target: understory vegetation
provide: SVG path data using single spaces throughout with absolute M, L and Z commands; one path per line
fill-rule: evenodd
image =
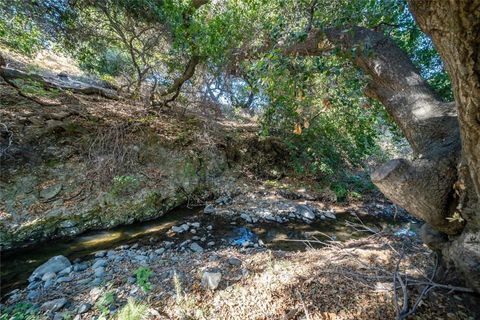
M 0 250 L 13 260 L 2 263 L 9 293 L 0 292 L 0 320 L 80 319 L 331 319 L 475 319 L 479 314 L 480 275 L 480 0 L 35 0 L 1 0 L 0 9 Z
M 161 109 L 174 101 L 191 109 L 238 114 L 238 110 L 256 116 L 261 127 L 259 135 L 280 137 L 287 146 L 290 154 L 289 167 L 296 175 L 313 177 L 323 184 L 332 184 L 342 198 L 349 176 L 364 165 L 367 158 L 374 156 L 381 161 L 389 156 L 378 145 L 385 132 L 401 137 L 398 129 L 379 103 L 365 96 L 366 76 L 351 63 L 359 51 L 369 51 L 368 44 L 345 51 L 329 48 L 324 54 L 312 57 L 300 53 L 288 54 L 289 45 L 304 40 L 312 30 L 356 25 L 375 29 L 391 36 L 400 47 L 408 53 L 423 75 L 440 95 L 447 101 L 452 99 L 450 84 L 441 61 L 430 40 L 419 29 L 409 12 L 405 1 L 295 1 L 227 1 L 209 3 L 205 1 L 165 1 L 160 4 L 147 0 L 69 1 L 24 3 L 9 0 L 0 9 L 0 13 L 7 18 L 0 22 L 1 42 L 13 50 L 30 55 L 47 48 L 74 57 L 83 70 L 109 82 L 130 97 L 144 102 L 147 108 Z M 26 94 L 39 92 L 36 83 L 21 85 Z M 317 46 L 330 46 L 327 40 Z

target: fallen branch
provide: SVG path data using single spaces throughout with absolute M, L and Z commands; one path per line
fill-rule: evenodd
M 13 86 L 18 90 L 20 95 L 27 98 L 32 100 L 33 98 L 27 95 L 23 94 L 18 86 L 14 84 L 13 80 L 18 79 L 25 79 L 38 82 L 47 88 L 51 88 L 63 90 L 68 90 L 72 92 L 90 95 L 96 94 L 105 98 L 117 100 L 119 97 L 117 93 L 112 90 L 106 89 L 96 86 L 85 86 L 84 83 L 78 82 L 77 81 L 78 85 L 72 86 L 67 85 L 57 82 L 53 79 L 48 79 L 45 77 L 35 74 L 28 73 L 15 69 L 8 68 L 4 67 L 0 67 L 0 76 L 9 84 Z M 45 102 L 41 102 L 34 100 L 34 101 L 45 106 Z

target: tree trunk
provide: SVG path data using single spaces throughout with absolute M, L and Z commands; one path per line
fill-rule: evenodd
M 310 56 L 322 54 L 323 51 L 338 47 L 346 51 L 355 50 L 355 63 L 371 78 L 365 94 L 380 101 L 399 126 L 414 150 L 415 160 L 395 159 L 377 169 L 372 175 L 372 180 L 387 197 L 427 223 L 424 229 L 428 244 L 438 251 L 462 274 L 469 286 L 480 292 L 480 212 L 478 204 L 480 184 L 480 0 L 410 0 L 411 8 L 419 24 L 432 38 L 445 63 L 453 82 L 456 103 L 445 103 L 439 99 L 421 76 L 408 57 L 393 41 L 381 33 L 356 26 L 350 30 L 339 29 L 313 30 L 304 42 L 284 48 L 284 54 Z
M 380 101 L 399 126 L 414 150 L 415 159 L 411 161 L 401 159 L 393 160 L 372 173 L 372 180 L 386 196 L 406 209 L 412 214 L 427 222 L 442 232 L 452 235 L 458 234 L 463 227 L 462 223 L 457 221 L 449 222 L 447 218 L 452 217 L 455 209 L 455 193 L 452 187 L 457 179 L 456 168 L 460 149 L 458 124 L 454 105 L 440 100 L 421 76 L 406 54 L 391 40 L 382 33 L 359 27 L 354 27 L 349 30 L 342 29 L 314 30 L 304 42 L 286 48 L 283 53 L 298 55 L 317 55 L 334 47 L 338 47 L 345 51 L 355 50 L 355 62 L 370 78 L 369 84 L 365 91 L 367 95 Z
M 414 16 L 421 29 L 431 37 L 437 50 L 441 56 L 451 80 L 457 109 L 461 136 L 461 161 L 458 167 L 458 179 L 456 186 L 459 197 L 457 212 L 466 222 L 465 227 L 459 237 L 450 237 L 449 242 L 442 246 L 442 252 L 464 276 L 470 286 L 480 293 L 480 208 L 479 204 L 480 194 L 480 0 L 455 0 L 445 1 L 423 0 L 410 0 L 409 5 Z

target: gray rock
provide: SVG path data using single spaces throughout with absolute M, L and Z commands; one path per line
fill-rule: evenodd
M 104 267 L 99 267 L 97 268 L 96 268 L 94 272 L 95 276 L 95 277 L 100 278 L 104 277 L 106 273 Z
M 37 278 L 42 278 L 44 274 L 49 273 L 56 273 L 66 268 L 71 266 L 71 265 L 70 261 L 65 257 L 60 255 L 52 258 L 37 268 L 36 268 L 32 274 L 29 279 L 29 281 L 31 281 Z
M 312 209 L 307 206 L 303 205 L 298 205 L 296 208 L 296 213 L 300 218 L 309 220 L 313 220 L 315 219 L 315 215 Z
M 207 246 L 214 246 L 215 244 L 215 242 L 213 241 L 211 241 L 207 243 Z
M 142 261 L 147 261 L 148 259 L 148 257 L 144 255 L 137 255 L 133 258 L 136 260 L 141 262 Z
M 209 255 L 208 261 L 210 261 L 210 262 L 219 260 L 221 258 L 217 255 L 211 255 L 210 257 Z
M 211 290 L 215 290 L 218 286 L 221 280 L 222 276 L 221 272 L 204 272 L 202 276 L 201 283 L 203 287 Z
M 59 272 L 59 275 L 63 275 L 68 274 L 74 269 L 72 268 L 74 267 L 70 266 L 64 269 Z
M 22 299 L 22 294 L 20 293 L 17 293 L 13 294 L 9 297 L 8 302 L 14 304 L 12 303 L 16 303 Z
M 27 290 L 33 290 L 37 289 L 40 285 L 40 283 L 38 282 L 32 282 L 27 286 Z
M 233 200 L 232 199 L 232 198 L 228 196 L 225 196 L 221 197 L 216 200 L 215 201 L 216 204 L 222 205 L 226 205 L 231 204 Z
M 195 242 L 194 242 L 190 244 L 190 249 L 194 252 L 199 253 L 203 253 L 204 249 L 199 245 Z
M 71 282 L 72 280 L 72 278 L 68 276 L 63 276 L 65 277 L 59 277 L 56 281 L 56 283 Z
M 336 216 L 333 211 L 323 211 L 322 214 L 327 218 L 332 219 L 336 219 Z
M 66 220 L 62 222 L 59 225 L 60 228 L 66 229 L 75 227 L 78 224 L 74 221 L 70 220 Z
M 88 303 L 83 303 L 78 307 L 77 312 L 77 314 L 82 314 L 88 312 L 92 307 L 92 305 Z
M 27 299 L 33 301 L 31 300 L 36 300 L 40 297 L 40 293 L 38 291 L 34 290 L 30 291 L 29 291 L 27 295 Z
M 96 260 L 94 264 L 92 266 L 93 269 L 97 269 L 99 267 L 105 267 L 107 265 L 107 261 L 104 259 L 99 259 L 97 260 Z
M 56 312 L 53 317 L 52 320 L 64 320 L 68 318 L 65 315 L 65 314 L 58 312 Z
M 252 223 L 253 222 L 251 216 L 245 213 L 243 213 L 239 216 L 243 219 L 248 223 Z
M 106 251 L 105 250 L 101 250 L 101 251 L 96 252 L 95 255 L 96 258 L 101 258 L 105 256 L 106 255 Z
M 185 232 L 189 230 L 189 226 L 187 224 L 183 224 L 179 226 L 174 226 L 170 229 L 174 232 L 177 233 L 181 233 Z
M 179 244 L 179 247 L 183 247 L 190 243 L 192 241 L 190 240 L 186 239 L 188 240 L 186 240 Z
M 63 186 L 62 184 L 57 184 L 50 186 L 40 191 L 40 197 L 41 197 L 46 200 L 52 199 L 53 198 L 58 195 L 61 190 Z
M 154 252 L 159 255 L 163 254 L 165 252 L 165 248 L 158 248 L 160 249 L 156 249 Z
M 86 263 L 78 263 L 73 266 L 73 271 L 78 272 L 86 270 L 88 268 L 88 264 Z
M 109 250 L 107 253 L 107 257 L 113 257 L 117 255 L 117 253 L 113 250 Z
M 63 298 L 58 298 L 60 299 L 56 299 L 49 301 L 46 302 L 41 305 L 40 309 L 47 312 L 55 312 L 59 310 L 67 303 L 67 299 Z
M 242 262 L 240 259 L 236 258 L 230 258 L 229 257 L 228 262 L 230 265 L 238 267 L 241 266 Z
M 52 279 L 48 279 L 50 280 L 45 281 L 44 286 L 45 290 L 46 289 L 50 287 L 54 284 L 54 280 Z
M 203 212 L 205 213 L 203 214 L 211 214 L 215 213 L 215 207 L 211 204 L 210 204 L 205 207 Z
M 211 231 L 213 228 L 212 224 L 211 226 L 210 224 L 208 227 L 207 225 L 207 230 Z
M 191 226 L 198 229 L 200 227 L 200 223 L 198 222 L 194 222 L 190 224 Z
M 190 233 L 195 234 L 197 233 L 196 229 L 192 229 L 194 228 L 190 229 Z
M 42 281 L 47 281 L 53 279 L 57 276 L 54 272 L 49 272 L 45 273 L 42 277 Z
M 127 278 L 127 282 L 130 284 L 132 284 L 136 283 L 136 278 L 131 276 Z

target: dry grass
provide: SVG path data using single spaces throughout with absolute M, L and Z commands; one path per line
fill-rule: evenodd
M 396 268 L 401 242 L 397 239 L 376 236 L 361 240 L 353 240 L 343 244 L 337 243 L 318 249 L 310 249 L 304 252 L 288 252 L 252 249 L 246 252 L 228 248 L 202 254 L 184 253 L 168 253 L 149 266 L 154 271 L 151 280 L 153 291 L 144 294 L 137 286 L 126 283 L 126 277 L 135 271 L 138 265 L 131 261 L 125 261 L 110 283 L 108 289 L 116 293 L 118 307 L 125 304 L 132 293 L 155 310 L 150 319 L 305 319 L 339 320 L 354 319 L 395 319 L 395 309 L 393 301 L 392 278 Z M 473 311 L 468 310 L 461 294 L 453 296 L 445 291 L 436 290 L 425 299 L 411 319 L 475 319 Z M 419 243 L 407 241 L 404 245 L 405 254 L 400 265 L 401 274 L 412 279 L 421 279 L 429 273 L 433 265 L 432 253 Z M 215 292 L 201 288 L 200 281 L 203 271 L 218 267 L 222 273 L 222 280 Z M 88 299 L 89 287 L 74 286 L 70 282 L 61 292 L 75 301 L 75 305 Z M 235 256 L 243 261 L 240 267 L 229 265 L 227 259 Z M 51 299 L 59 295 L 58 291 L 45 294 L 44 299 Z M 98 310 L 92 309 L 83 319 L 90 319 Z M 419 294 L 414 290 L 409 293 L 414 297 Z M 208 258 L 214 255 L 219 257 L 214 260 Z

